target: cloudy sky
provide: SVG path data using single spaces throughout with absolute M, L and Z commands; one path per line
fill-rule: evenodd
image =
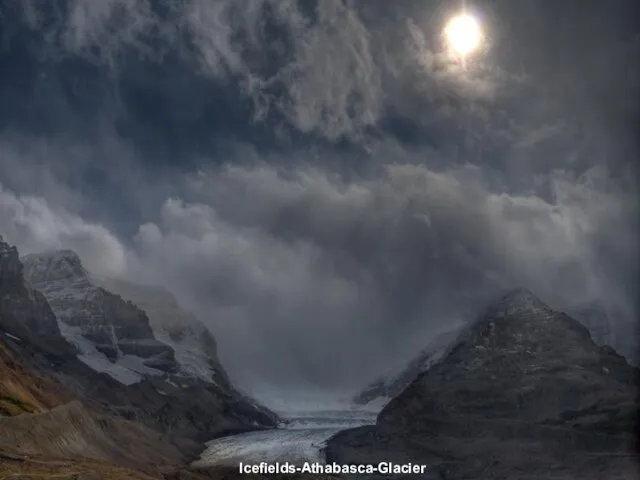
M 217 336 L 223 361 L 238 384 L 253 391 L 315 389 L 336 391 L 362 384 L 389 366 L 405 360 L 437 330 L 475 315 L 482 304 L 502 290 L 523 285 L 556 307 L 597 301 L 634 319 L 637 256 L 637 131 L 640 127 L 640 33 L 637 0 L 486 0 L 466 3 L 486 33 L 482 48 L 463 65 L 449 54 L 441 36 L 445 22 L 462 5 L 454 1 L 318 0 L 14 0 L 0 4 L 0 233 L 24 253 L 62 247 L 75 249 L 92 272 L 164 284 L 207 323 Z

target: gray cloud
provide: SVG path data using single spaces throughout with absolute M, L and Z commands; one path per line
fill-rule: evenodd
M 161 12 L 157 2 L 128 0 L 73 0 L 55 23 L 47 22 L 39 2 L 23 2 L 29 26 L 46 34 L 52 54 L 85 57 L 116 75 L 133 52 L 159 63 L 175 52 L 213 88 L 237 85 L 251 106 L 250 119 L 280 138 L 274 111 L 291 130 L 319 141 L 267 152 L 248 142 L 227 143 L 224 150 L 199 159 L 177 158 L 171 169 L 161 165 L 121 138 L 116 127 L 105 127 L 96 142 L 65 138 L 42 138 L 3 131 L 0 140 L 0 232 L 26 251 L 62 247 L 76 249 L 91 270 L 164 284 L 210 326 L 219 339 L 221 355 L 232 374 L 245 388 L 354 387 L 416 351 L 433 330 L 473 315 L 496 290 L 526 285 L 556 307 L 596 300 L 633 318 L 637 257 L 637 152 L 624 121 L 635 114 L 629 106 L 637 96 L 636 42 L 619 41 L 607 30 L 598 31 L 598 49 L 582 50 L 579 42 L 544 44 L 545 35 L 565 35 L 544 29 L 544 15 L 535 9 L 519 20 L 523 32 L 514 32 L 496 22 L 498 6 L 482 10 L 494 36 L 484 53 L 464 68 L 443 54 L 437 30 L 450 8 L 421 2 L 385 3 L 321 1 L 316 9 L 302 2 L 268 0 L 167 2 Z M 576 20 L 581 28 L 600 14 L 594 6 Z M 542 46 L 527 44 L 534 30 Z M 358 148 L 341 148 L 345 138 Z M 555 51 L 548 61 L 538 53 Z M 601 67 L 593 76 L 590 62 Z M 118 194 L 104 199 L 104 191 Z
M 31 196 L 19 195 L 5 189 L 0 186 L 0 228 L 5 239 L 10 242 L 19 245 L 22 254 L 65 248 L 70 248 L 76 251 L 83 259 L 87 268 L 99 274 L 120 276 L 126 273 L 126 253 L 120 241 L 109 230 L 98 224 L 88 222 L 67 210 L 50 206 L 44 198 Z
M 43 199 L 16 196 L 3 190 L 3 216 L 11 221 L 0 226 L 9 239 L 31 250 L 64 246 L 76 249 L 94 272 L 121 275 L 170 287 L 214 329 L 220 339 L 221 351 L 233 374 L 248 386 L 264 378 L 283 385 L 295 383 L 346 387 L 404 357 L 428 332 L 474 314 L 492 293 L 516 285 L 528 286 L 557 307 L 594 300 L 619 308 L 633 309 L 626 294 L 619 289 L 621 279 L 607 269 L 607 261 L 635 259 L 635 235 L 627 220 L 637 213 L 635 199 L 611 188 L 606 170 L 597 167 L 578 180 L 558 174 L 552 179 L 553 202 L 536 196 L 490 192 L 480 170 L 470 166 L 438 173 L 421 164 L 390 165 L 384 176 L 344 183 L 317 169 L 298 170 L 287 176 L 270 167 L 231 167 L 199 175 L 193 203 L 170 197 L 161 205 L 157 223 L 143 223 L 128 250 L 106 228 L 87 222 L 65 211 L 49 207 Z M 603 242 L 614 242 L 613 256 L 600 257 L 598 247 Z
M 170 51 L 177 52 L 187 63 L 215 82 L 238 82 L 247 98 L 252 102 L 254 119 L 261 122 L 273 111 L 280 113 L 290 125 L 302 132 L 317 134 L 331 141 L 346 137 L 361 141 L 368 128 L 374 128 L 389 109 L 415 115 L 416 102 L 425 109 L 435 98 L 450 95 L 475 100 L 491 99 L 510 75 L 494 66 L 473 61 L 465 68 L 448 58 L 441 41 L 425 30 L 434 22 L 429 15 L 442 16 L 443 12 L 416 2 L 404 2 L 402 15 L 385 16 L 373 14 L 371 4 L 333 0 L 305 4 L 294 0 L 216 0 L 164 1 L 162 10 L 149 0 L 107 0 L 98 3 L 87 0 L 74 0 L 59 8 L 54 21 L 45 16 L 44 9 L 35 2 L 25 2 L 23 10 L 26 22 L 32 29 L 44 32 L 49 41 L 49 54 L 55 56 L 79 56 L 97 64 L 108 65 L 115 75 L 123 67 L 128 52 L 160 63 Z

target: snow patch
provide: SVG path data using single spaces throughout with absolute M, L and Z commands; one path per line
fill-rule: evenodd
M 131 385 L 140 382 L 145 375 L 163 375 L 161 371 L 145 366 L 143 358 L 132 355 L 125 355 L 119 358 L 115 362 L 111 362 L 104 354 L 97 350 L 94 344 L 82 336 L 82 328 L 71 326 L 62 321 L 58 321 L 60 329 L 63 336 L 78 349 L 79 353 L 77 358 L 95 371 L 107 374 L 119 382 L 125 385 Z
M 9 333 L 5 332 L 3 334 L 9 338 L 13 339 L 13 340 L 21 342 L 22 340 L 22 339 Z

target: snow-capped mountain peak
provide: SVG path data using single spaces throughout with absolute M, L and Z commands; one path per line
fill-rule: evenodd
M 257 426 L 275 426 L 278 417 L 232 388 L 224 389 L 218 384 L 180 376 L 173 349 L 155 338 L 144 311 L 105 289 L 91 283 L 76 255 L 68 252 L 53 252 L 26 257 L 27 268 L 23 267 L 17 248 L 0 242 L 0 342 L 36 368 L 41 375 L 50 373 L 66 392 L 99 411 L 106 411 L 143 422 L 154 429 L 185 437 L 215 436 L 228 431 L 244 430 Z M 58 275 L 69 267 L 67 260 L 71 261 L 71 272 L 81 275 Z M 25 279 L 24 270 L 34 273 L 32 279 Z M 34 397 L 40 399 L 41 388 Z
M 144 285 L 93 275 L 84 268 L 78 255 L 69 249 L 26 255 L 23 259 L 25 277 L 33 287 L 42 292 L 53 309 L 62 333 L 80 352 L 79 358 L 94 369 L 108 374 L 122 383 L 133 383 L 151 375 L 156 376 L 168 373 L 179 382 L 196 380 L 214 384 L 226 391 L 232 388 L 229 379 L 218 361 L 216 342 L 209 330 L 191 313 L 183 309 L 172 294 L 163 288 Z
M 28 282 L 45 296 L 55 315 L 61 332 L 65 338 L 79 350 L 78 358 L 95 370 L 106 373 L 122 383 L 134 383 L 150 375 L 160 376 L 177 368 L 173 349 L 156 339 L 145 312 L 120 297 L 92 283 L 89 273 L 85 270 L 77 254 L 69 250 L 61 250 L 23 256 L 24 275 Z
M 25 268 L 25 276 L 32 284 L 40 284 L 44 282 L 65 281 L 73 280 L 78 281 L 88 281 L 88 273 L 84 268 L 78 255 L 73 250 L 57 250 L 47 252 L 30 254 L 23 257 L 22 261 Z

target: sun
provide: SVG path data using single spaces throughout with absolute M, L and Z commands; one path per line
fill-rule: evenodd
M 445 38 L 448 45 L 455 53 L 464 58 L 479 48 L 482 42 L 482 32 L 478 21 L 472 16 L 466 13 L 462 13 L 452 17 L 446 25 L 444 32 Z

